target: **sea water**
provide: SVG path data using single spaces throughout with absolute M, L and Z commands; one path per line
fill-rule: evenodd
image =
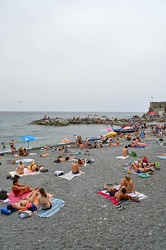
M 49 146 L 57 145 L 63 138 L 67 138 L 73 141 L 75 140 L 74 135 L 80 135 L 84 138 L 94 137 L 96 136 L 100 136 L 101 134 L 100 130 L 110 126 L 109 125 L 99 124 L 95 124 L 81 125 L 83 124 L 63 126 L 58 127 L 50 126 L 34 125 L 30 124 L 32 121 L 42 119 L 46 115 L 47 117 L 54 118 L 58 117 L 65 118 L 69 118 L 78 117 L 82 118 L 89 117 L 100 118 L 104 117 L 121 119 L 122 117 L 127 119 L 135 115 L 141 116 L 145 113 L 139 112 L 123 112 L 119 113 L 113 112 L 0 112 L 0 151 L 2 152 L 10 150 L 9 142 L 13 139 L 15 143 L 15 147 L 18 148 L 21 146 L 26 148 L 28 147 L 27 142 L 20 141 L 20 137 L 24 136 L 29 135 L 37 137 L 37 140 L 29 143 L 30 148 L 38 147 L 42 147 L 46 145 Z M 5 142 L 6 148 L 2 150 L 2 142 Z

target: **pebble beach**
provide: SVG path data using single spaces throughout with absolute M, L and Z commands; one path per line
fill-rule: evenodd
M 0 214 L 1 233 L 0 237 L 1 249 L 34 249 L 56 249 L 61 250 L 66 249 L 79 250 L 83 249 L 116 250 L 130 249 L 133 250 L 150 249 L 157 250 L 166 248 L 165 238 L 166 232 L 165 225 L 166 217 L 165 213 L 166 203 L 166 198 L 165 194 L 166 186 L 165 181 L 166 177 L 165 164 L 166 160 L 162 160 L 155 157 L 161 152 L 165 152 L 165 148 L 161 144 L 151 143 L 145 148 L 135 148 L 134 150 L 139 157 L 145 155 L 147 156 L 150 162 L 160 161 L 160 170 L 156 170 L 149 178 L 141 178 L 136 174 L 130 175 L 135 185 L 135 190 L 147 196 L 147 199 L 137 202 L 124 202 L 124 209 L 120 210 L 108 200 L 97 194 L 97 191 L 102 190 L 104 183 L 116 185 L 127 173 L 122 166 L 135 159 L 130 156 L 124 160 L 115 158 L 121 155 L 123 146 L 129 144 L 124 141 L 121 146 L 107 147 L 94 149 L 82 150 L 82 154 L 76 155 L 76 157 L 94 159 L 94 163 L 90 164 L 81 168 L 84 173 L 80 176 L 76 177 L 71 180 L 62 179 L 54 174 L 57 170 L 64 171 L 64 173 L 71 171 L 71 167 L 72 161 L 60 163 L 55 163 L 57 156 L 62 155 L 60 151 L 53 152 L 50 148 L 46 150 L 36 149 L 32 150 L 33 156 L 28 156 L 25 158 L 32 158 L 38 163 L 42 165 L 50 171 L 48 172 L 36 175 L 32 175 L 24 176 L 19 179 L 19 183 L 27 184 L 31 187 L 42 187 L 56 198 L 64 200 L 66 205 L 49 218 L 41 218 L 37 216 L 33 216 L 22 220 L 19 216 L 17 211 L 8 216 Z M 14 159 L 19 160 L 23 157 L 15 157 L 11 154 L 4 154 L 1 159 L 0 172 L 1 183 L 0 188 L 11 192 L 12 180 L 6 178 L 6 174 L 15 170 L 16 165 L 6 163 Z M 72 153 L 80 151 L 77 147 L 72 146 L 69 150 Z M 3 202 L 0 202 L 0 208 L 4 207 Z M 40 156 L 45 153 L 49 154 L 45 157 Z M 128 152 L 132 152 L 131 147 Z

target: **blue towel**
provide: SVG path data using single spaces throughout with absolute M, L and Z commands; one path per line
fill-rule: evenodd
M 60 210 L 60 208 L 64 206 L 65 204 L 65 202 L 63 200 L 55 198 L 51 198 L 52 204 L 52 205 L 51 209 L 45 210 L 40 209 L 38 214 L 36 214 L 40 217 L 49 217 L 51 216 Z

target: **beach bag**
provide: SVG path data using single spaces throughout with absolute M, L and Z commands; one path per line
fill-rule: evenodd
M 8 198 L 7 191 L 6 191 L 2 189 L 0 192 L 0 200 L 6 200 Z
M 24 210 L 26 211 L 22 211 L 19 213 L 19 217 L 23 219 L 26 218 L 33 216 L 32 215 L 32 211 L 28 210 Z
M 7 215 L 9 215 L 18 209 L 11 207 L 13 206 L 10 207 L 6 206 L 2 208 L 1 209 L 1 213 Z

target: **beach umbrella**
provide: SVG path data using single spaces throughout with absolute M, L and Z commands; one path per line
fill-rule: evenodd
M 122 128 L 124 129 L 122 130 L 130 130 L 134 128 L 127 126 Z
M 114 131 L 112 127 L 109 127 L 105 129 L 109 132 L 113 132 Z
M 89 140 L 87 141 L 93 141 L 100 140 L 100 138 L 98 137 L 92 137 L 87 139 Z
M 28 151 L 29 149 L 29 142 L 32 141 L 37 140 L 37 138 L 36 137 L 27 135 L 27 136 L 22 137 L 21 136 L 20 141 L 24 141 L 28 142 Z
M 65 138 L 61 140 L 61 142 L 66 143 L 70 142 L 70 140 L 66 138 Z
M 116 135 L 118 133 L 116 132 L 115 132 L 111 131 L 113 132 L 108 132 L 106 135 L 107 137 Z

